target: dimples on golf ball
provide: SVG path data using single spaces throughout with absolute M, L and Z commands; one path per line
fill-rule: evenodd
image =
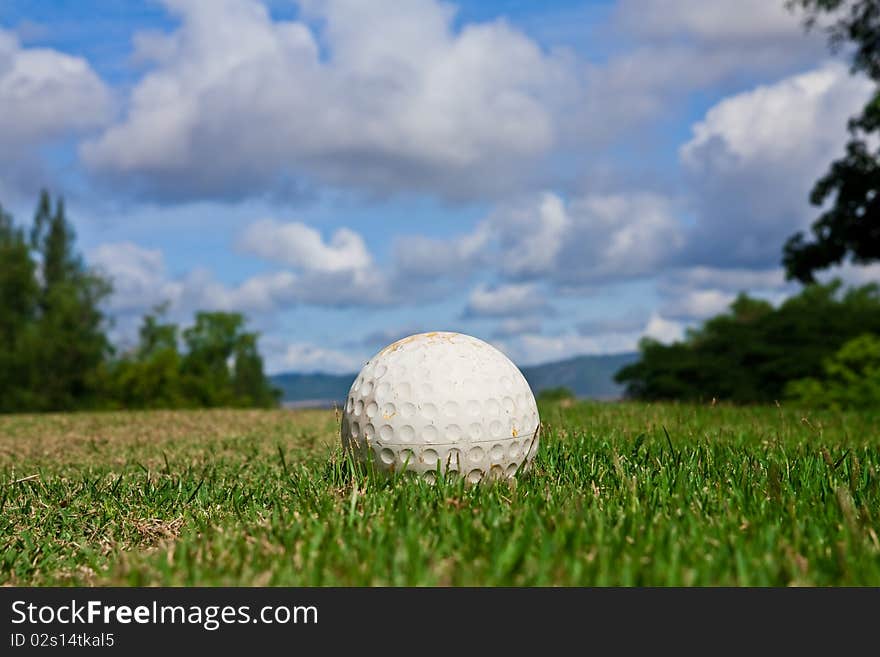
M 371 460 L 380 470 L 410 470 L 432 481 L 438 469 L 445 472 L 456 471 L 473 484 L 486 477 L 501 478 L 514 476 L 520 467 L 529 465 L 537 450 L 540 421 L 534 396 L 522 373 L 503 353 L 480 339 L 459 333 L 436 332 L 413 335 L 387 346 L 366 363 L 352 385 L 345 404 L 341 429 L 342 445 L 361 462 Z

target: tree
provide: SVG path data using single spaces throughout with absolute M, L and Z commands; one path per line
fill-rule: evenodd
M 244 331 L 245 318 L 239 313 L 213 312 L 197 312 L 195 324 L 182 333 L 188 349 L 182 364 L 183 382 L 185 394 L 202 406 L 274 406 L 277 402 L 278 394 L 270 385 L 263 372 L 263 362 L 256 349 L 257 334 Z
M 244 333 L 239 339 L 234 352 L 233 377 L 233 386 L 239 405 L 251 407 L 273 407 L 277 405 L 280 397 L 281 391 L 271 386 L 264 373 L 262 358 L 257 349 L 257 335 L 253 333 Z
M 139 331 L 139 343 L 134 352 L 120 359 L 112 366 L 107 387 L 107 397 L 114 400 L 118 406 L 125 408 L 179 408 L 193 405 L 185 396 L 182 389 L 181 374 L 182 357 L 178 347 L 178 327 L 174 324 L 160 322 L 167 306 L 159 306 L 145 316 Z
M 30 395 L 32 375 L 30 357 L 34 351 L 29 347 L 31 326 L 36 313 L 38 290 L 35 275 L 35 265 L 31 256 L 29 247 L 22 230 L 14 225 L 12 217 L 0 207 L 0 411 L 9 411 L 32 405 Z
M 99 304 L 112 292 L 110 282 L 89 269 L 74 249 L 75 233 L 66 218 L 63 200 L 57 200 L 53 213 L 49 193 L 42 191 L 31 235 L 31 244 L 39 258 L 38 311 L 35 326 L 36 335 L 35 374 L 39 387 L 35 391 L 39 398 L 36 410 L 66 410 L 89 405 L 96 395 L 99 372 L 110 351 L 110 344 L 105 332 L 105 318 Z
M 831 200 L 831 206 L 812 224 L 810 240 L 801 231 L 790 238 L 783 248 L 783 261 L 788 278 L 813 283 L 817 271 L 842 262 L 848 254 L 854 262 L 862 264 L 880 259 L 880 149 L 877 145 L 880 132 L 880 87 L 862 111 L 848 122 L 850 136 L 845 155 L 832 163 L 828 172 L 815 184 L 810 196 L 811 203 L 819 207 Z M 853 73 L 863 73 L 880 85 L 880 0 L 788 0 L 788 6 L 806 11 L 806 29 L 814 27 L 824 15 L 836 18 L 828 29 L 832 48 L 836 49 L 849 42 L 855 45 L 851 69 Z

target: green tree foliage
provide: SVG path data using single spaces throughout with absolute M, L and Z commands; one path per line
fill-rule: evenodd
M 737 402 L 773 402 L 783 398 L 786 385 L 789 381 L 822 375 L 823 362 L 847 341 L 865 332 L 880 333 L 880 288 L 873 284 L 844 291 L 839 281 L 809 286 L 776 308 L 763 301 L 740 295 L 732 305 L 729 312 L 708 320 L 702 327 L 689 331 L 684 341 L 667 346 L 652 340 L 643 340 L 640 346 L 641 359 L 619 371 L 614 379 L 627 385 L 627 394 L 636 398 L 654 400 L 662 399 L 707 400 L 715 398 Z
M 75 234 L 66 218 L 63 200 L 57 200 L 53 213 L 49 194 L 44 191 L 41 195 L 31 234 L 31 246 L 38 258 L 39 270 L 37 293 L 37 314 L 31 345 L 34 369 L 32 383 L 38 385 L 36 410 L 67 410 L 99 403 L 95 397 L 98 373 L 110 353 L 110 345 L 105 332 L 106 319 L 99 306 L 111 291 L 110 281 L 88 269 L 74 249 Z
M 880 134 L 880 86 L 873 96 L 861 113 L 849 120 L 848 127 L 850 136 L 845 155 L 832 163 L 829 170 L 814 186 L 809 200 L 820 207 L 830 200 L 830 206 L 812 225 L 810 239 L 800 232 L 791 237 L 784 246 L 783 261 L 788 277 L 807 283 L 813 283 L 815 272 L 842 262 L 848 254 L 859 264 L 880 259 L 880 150 L 877 138 Z M 880 0 L 789 0 L 788 5 L 805 11 L 807 28 L 814 26 L 824 15 L 835 17 L 829 29 L 831 44 L 836 48 L 848 43 L 856 45 L 852 60 L 852 72 L 865 74 L 876 83 L 880 85 Z
M 281 394 L 280 390 L 271 386 L 264 373 L 264 362 L 257 349 L 257 335 L 253 333 L 244 333 L 239 337 L 234 350 L 233 359 L 233 391 L 241 406 L 272 407 L 277 405 Z
M 145 316 L 139 332 L 139 344 L 133 353 L 118 360 L 113 367 L 107 397 L 115 400 L 116 404 L 124 408 L 175 408 L 189 405 L 183 397 L 180 372 L 182 359 L 178 349 L 178 327 L 173 324 L 159 322 L 164 308 L 158 308 Z
M 257 352 L 256 345 L 257 335 L 243 331 L 244 317 L 237 313 L 211 312 L 198 312 L 194 325 L 183 332 L 183 337 L 188 349 L 182 365 L 184 388 L 187 394 L 205 406 L 240 405 L 248 406 L 253 405 L 264 406 L 277 404 L 278 393 L 271 387 L 263 374 L 262 361 Z
M 31 397 L 32 370 L 29 357 L 32 353 L 31 327 L 36 316 L 38 287 L 35 275 L 35 265 L 22 230 L 14 226 L 12 218 L 0 206 L 0 412 L 29 407 L 34 403 Z
M 824 361 L 822 378 L 809 377 L 789 382 L 785 390 L 788 397 L 810 407 L 849 408 L 880 408 L 880 337 L 873 334 L 864 334 L 846 342 L 832 357 Z

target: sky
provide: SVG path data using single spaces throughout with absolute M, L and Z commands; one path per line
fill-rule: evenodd
M 821 31 L 807 32 L 781 0 L 561 0 L 556 2 L 397 0 L 47 0 L 5 0 L 0 6 L 0 203 L 23 225 L 31 220 L 40 188 L 62 196 L 87 264 L 114 279 L 114 292 L 105 305 L 120 349 L 132 346 L 142 315 L 165 302 L 169 318 L 186 325 L 199 309 L 243 312 L 258 333 L 268 372 L 353 372 L 386 343 L 428 329 L 460 331 L 490 341 L 521 366 L 590 354 L 634 351 L 643 335 L 668 343 L 727 307 L 740 291 L 778 303 L 799 290 L 780 269 L 782 244 L 796 231 L 808 228 L 819 212 L 808 200 L 811 185 L 844 150 L 846 119 L 860 110 L 873 88 L 867 79 L 850 74 L 844 53 L 831 54 Z M 859 284 L 880 278 L 877 267 L 845 266 L 829 273 Z

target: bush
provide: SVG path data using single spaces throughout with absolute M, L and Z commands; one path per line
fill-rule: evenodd
M 809 377 L 790 382 L 786 387 L 786 396 L 807 406 L 825 408 L 873 408 L 880 407 L 880 337 L 873 334 L 864 334 L 845 343 L 832 357 L 825 360 L 823 367 L 824 375 L 821 379 Z

